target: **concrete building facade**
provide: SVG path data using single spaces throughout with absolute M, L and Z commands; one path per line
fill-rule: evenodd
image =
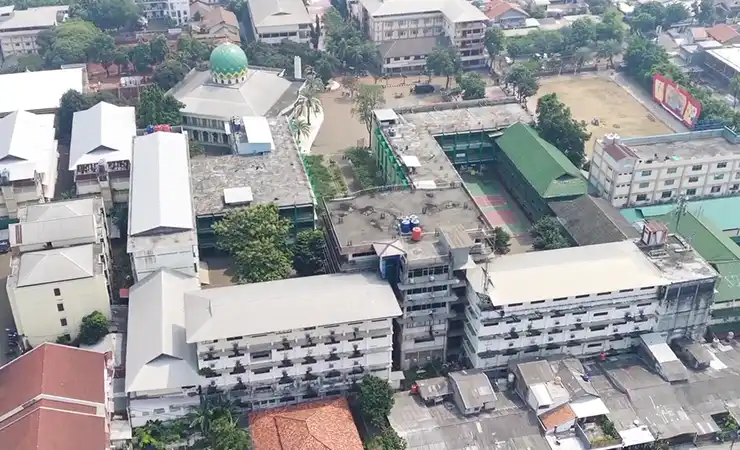
M 0 55 L 3 61 L 9 57 L 37 53 L 38 49 L 37 39 L 40 33 L 62 23 L 68 16 L 69 6 L 49 6 L 16 10 L 14 5 L 0 7 Z
M 169 18 L 176 24 L 180 26 L 188 24 L 190 19 L 189 14 L 190 9 L 188 0 L 136 0 L 136 3 L 139 7 L 144 17 L 149 20 L 162 20 Z
M 256 40 L 270 44 L 278 44 L 286 39 L 299 43 L 309 44 L 311 37 L 311 30 L 314 20 L 309 14 L 305 4 L 300 0 L 248 0 L 247 2 L 252 33 Z

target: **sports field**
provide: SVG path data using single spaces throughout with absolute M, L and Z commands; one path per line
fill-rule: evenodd
M 515 201 L 509 195 L 499 181 L 489 176 L 485 178 L 478 176 L 466 174 L 463 179 L 475 202 L 482 211 L 491 225 L 495 227 L 503 227 L 511 236 L 511 253 L 522 253 L 530 250 L 532 241 L 529 232 L 531 224 Z
M 592 134 L 591 138 L 586 144 L 585 153 L 590 156 L 595 140 L 609 133 L 615 133 L 623 137 L 638 137 L 672 133 L 673 131 L 619 85 L 610 79 L 594 75 L 570 75 L 539 79 L 540 86 L 537 95 L 528 102 L 528 106 L 535 111 L 538 98 L 546 94 L 555 93 L 562 102 L 570 108 L 574 119 L 585 121 L 588 125 L 588 131 Z M 599 125 L 593 125 L 594 119 L 598 119 Z

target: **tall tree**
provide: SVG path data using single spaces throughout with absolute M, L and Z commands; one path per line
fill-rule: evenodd
M 462 90 L 462 96 L 464 100 L 469 100 L 485 98 L 486 92 L 486 84 L 482 77 L 477 72 L 467 72 L 457 78 L 458 87 Z
M 733 108 L 737 107 L 737 99 L 740 95 L 740 75 L 735 75 L 731 80 L 729 86 L 730 93 L 733 97 Z
M 150 86 L 142 90 L 138 107 L 136 108 L 137 118 L 137 123 L 140 128 L 158 124 L 180 125 L 182 120 L 180 111 L 185 105 L 170 95 L 166 95 L 162 89 L 156 86 Z
M 297 234 L 296 240 L 293 246 L 293 266 L 297 274 L 301 276 L 307 276 L 325 273 L 326 267 L 325 251 L 326 245 L 323 232 L 319 230 L 306 230 Z
M 489 56 L 492 71 L 495 67 L 495 60 L 504 52 L 506 43 L 506 38 L 501 28 L 497 27 L 489 27 L 486 31 L 484 39 L 484 44 Z
M 135 69 L 139 73 L 143 73 L 149 71 L 150 66 L 153 62 L 151 51 L 151 47 L 145 43 L 139 43 L 131 50 L 130 54 L 130 58 L 133 64 Z
M 537 80 L 533 72 L 527 67 L 521 64 L 515 64 L 507 74 L 504 80 L 505 85 L 513 87 L 515 95 L 519 98 L 520 101 L 525 102 L 529 98 L 536 94 L 539 87 Z
M 426 68 L 436 75 L 446 77 L 446 89 L 449 89 L 451 79 L 459 74 L 461 70 L 461 62 L 459 54 L 456 47 L 452 46 L 447 46 L 443 47 L 436 47 L 426 58 Z
M 140 12 L 138 7 L 133 0 L 75 0 L 71 6 L 70 12 L 73 17 L 78 17 L 92 22 L 101 29 L 108 30 L 117 30 L 122 28 L 133 29 L 140 17 Z
M 387 416 L 389 415 L 394 403 L 393 395 L 394 391 L 387 381 L 376 376 L 372 375 L 366 375 L 362 380 L 359 390 L 358 398 L 360 411 L 364 418 L 376 427 L 381 428 L 387 426 Z
M 220 221 L 213 226 L 217 239 L 217 244 L 219 248 L 230 253 L 235 261 L 236 279 L 242 283 L 246 283 L 276 280 L 286 278 L 291 272 L 292 256 L 286 242 L 289 236 L 291 226 L 288 220 L 280 216 L 276 204 L 263 204 L 231 211 Z
M 570 109 L 559 100 L 556 94 L 552 93 L 543 96 L 538 100 L 536 112 L 537 116 L 537 130 L 541 137 L 563 152 L 576 167 L 581 168 L 585 161 L 585 143 L 592 136 L 586 130 L 587 124 L 583 121 L 578 121 L 572 118 Z
M 149 44 L 150 48 L 150 53 L 151 59 L 154 64 L 159 64 L 165 61 L 168 55 L 169 51 L 166 36 L 162 34 L 157 34 L 152 40 Z
M 104 68 L 106 72 L 106 75 L 110 76 L 109 70 L 111 65 L 115 62 L 116 51 L 117 51 L 115 44 L 114 38 L 104 33 L 99 33 L 93 40 L 88 50 L 88 57 L 94 62 L 101 64 Z
M 603 59 L 607 59 L 607 68 L 615 68 L 614 61 L 614 57 L 621 53 L 622 48 L 619 42 L 615 40 L 607 40 L 599 43 L 597 47 L 597 57 Z
M 189 71 L 189 69 L 182 61 L 175 59 L 169 59 L 154 69 L 153 82 L 163 90 L 167 91 L 183 80 Z
M 83 21 L 74 19 L 66 21 L 50 30 L 41 33 L 37 40 L 39 47 L 39 53 L 43 58 L 47 67 L 58 67 L 63 64 L 70 64 L 87 62 L 91 46 L 101 32 L 93 23 Z
M 311 82 L 307 82 L 306 86 L 301 91 L 297 100 L 296 99 L 295 108 L 296 114 L 300 117 L 305 117 L 308 125 L 311 125 L 311 117 L 318 114 L 322 111 L 322 106 L 315 83 Z
M 537 250 L 550 250 L 568 247 L 568 243 L 561 233 L 561 227 L 557 219 L 550 216 L 542 216 L 533 226 L 530 230 L 530 233 L 533 239 L 533 247 Z
M 368 146 L 370 145 L 373 122 L 373 111 L 377 108 L 385 103 L 385 100 L 382 86 L 361 84 L 358 88 L 357 93 L 354 99 L 351 114 L 359 120 L 365 125 L 368 132 Z
M 510 250 L 511 243 L 510 242 L 510 236 L 508 232 L 501 227 L 495 227 L 493 231 L 493 245 L 495 253 L 500 254 L 507 254 Z

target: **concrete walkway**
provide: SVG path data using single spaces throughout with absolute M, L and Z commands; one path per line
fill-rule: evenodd
M 321 110 L 311 116 L 310 127 L 309 133 L 305 136 L 304 135 L 298 143 L 300 153 L 307 155 L 311 153 L 311 148 L 318 134 L 322 124 L 323 124 L 324 118 L 323 107 Z M 304 115 L 301 118 L 306 121 L 308 116 Z

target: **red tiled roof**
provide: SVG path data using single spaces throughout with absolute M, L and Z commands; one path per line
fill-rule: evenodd
M 527 16 L 529 15 L 517 5 L 503 1 L 499 0 L 494 0 L 487 4 L 484 10 L 485 15 L 490 19 L 494 19 L 499 17 L 508 11 L 513 10 Z
M 706 30 L 708 35 L 720 43 L 724 43 L 740 35 L 735 29 L 730 26 L 726 24 L 718 24 Z
M 106 411 L 91 405 L 83 405 L 78 402 L 88 402 L 101 405 L 106 403 L 105 382 L 105 356 L 101 353 L 48 343 L 37 348 L 0 368 L 0 449 L 27 450 L 102 450 L 106 447 Z M 13 415 L 7 416 L 8 412 L 17 410 Z M 6 447 L 6 443 L 13 443 Z
M 568 404 L 564 404 L 545 413 L 540 416 L 540 419 L 546 430 L 553 429 L 568 422 L 576 418 L 576 415 Z
M 320 401 L 262 411 L 250 414 L 249 419 L 253 450 L 362 450 L 363 446 L 354 423 L 345 397 L 330 400 Z

